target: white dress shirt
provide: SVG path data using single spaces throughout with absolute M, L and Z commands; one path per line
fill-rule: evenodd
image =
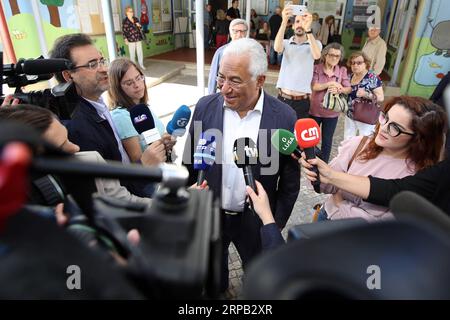
M 249 111 L 245 117 L 241 119 L 238 113 L 225 106 L 224 107 L 223 132 L 223 154 L 222 177 L 222 209 L 237 212 L 243 212 L 246 196 L 246 186 L 242 168 L 237 167 L 234 162 L 233 151 L 234 141 L 239 138 L 249 137 L 257 144 L 258 134 L 263 110 L 264 92 L 262 89 L 260 96 L 253 110 Z
M 94 101 L 84 98 L 87 101 L 93 105 L 96 110 L 98 115 L 103 119 L 107 120 L 111 127 L 113 131 L 115 137 L 118 144 L 118 148 L 120 152 L 122 159 L 122 163 L 126 163 L 124 164 L 130 163 L 130 160 L 127 153 L 124 148 L 121 140 L 120 139 L 110 113 L 106 105 L 101 97 L 100 97 L 98 101 Z

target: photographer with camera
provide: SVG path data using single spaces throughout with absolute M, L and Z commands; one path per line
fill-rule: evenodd
M 70 60 L 74 66 L 70 69 L 56 74 L 56 78 L 60 83 L 73 82 L 78 96 L 78 104 L 70 120 L 67 124 L 69 139 L 78 145 L 81 151 L 97 151 L 105 159 L 131 163 L 119 137 L 108 108 L 100 96 L 109 89 L 108 62 L 93 44 L 89 36 L 82 34 L 69 34 L 57 39 L 51 53 L 51 58 L 62 58 Z M 122 182 L 134 195 L 144 196 L 145 183 Z M 143 165 L 156 165 L 161 162 L 158 156 L 150 151 L 148 153 L 144 153 L 140 160 Z

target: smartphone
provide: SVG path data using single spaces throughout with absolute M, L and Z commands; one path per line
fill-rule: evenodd
M 290 5 L 290 6 L 292 9 L 292 13 L 294 16 L 301 15 L 305 14 L 307 11 L 307 7 L 304 5 Z

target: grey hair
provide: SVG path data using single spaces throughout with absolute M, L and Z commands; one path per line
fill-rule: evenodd
M 340 44 L 336 42 L 334 42 L 329 44 L 322 50 L 321 55 L 320 62 L 325 62 L 325 58 L 328 53 L 329 53 L 330 49 L 340 50 L 341 53 L 340 62 L 342 62 L 345 56 L 345 51 L 344 47 Z
M 250 38 L 244 38 L 230 42 L 223 52 L 222 61 L 225 56 L 231 55 L 240 56 L 245 56 L 249 57 L 249 63 L 248 70 L 252 76 L 252 79 L 255 80 L 257 76 L 264 75 L 267 71 L 268 67 L 267 56 L 261 44 L 255 40 Z
M 232 32 L 232 28 L 237 25 L 241 24 L 245 25 L 245 26 L 247 30 L 247 32 L 249 28 L 247 23 L 246 20 L 240 19 L 234 19 L 230 22 L 229 29 L 230 35 Z

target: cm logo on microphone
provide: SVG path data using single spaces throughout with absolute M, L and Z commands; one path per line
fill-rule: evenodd
M 301 138 L 305 141 L 312 141 L 318 139 L 319 139 L 320 136 L 317 127 L 311 127 L 313 128 L 306 129 L 301 132 Z

